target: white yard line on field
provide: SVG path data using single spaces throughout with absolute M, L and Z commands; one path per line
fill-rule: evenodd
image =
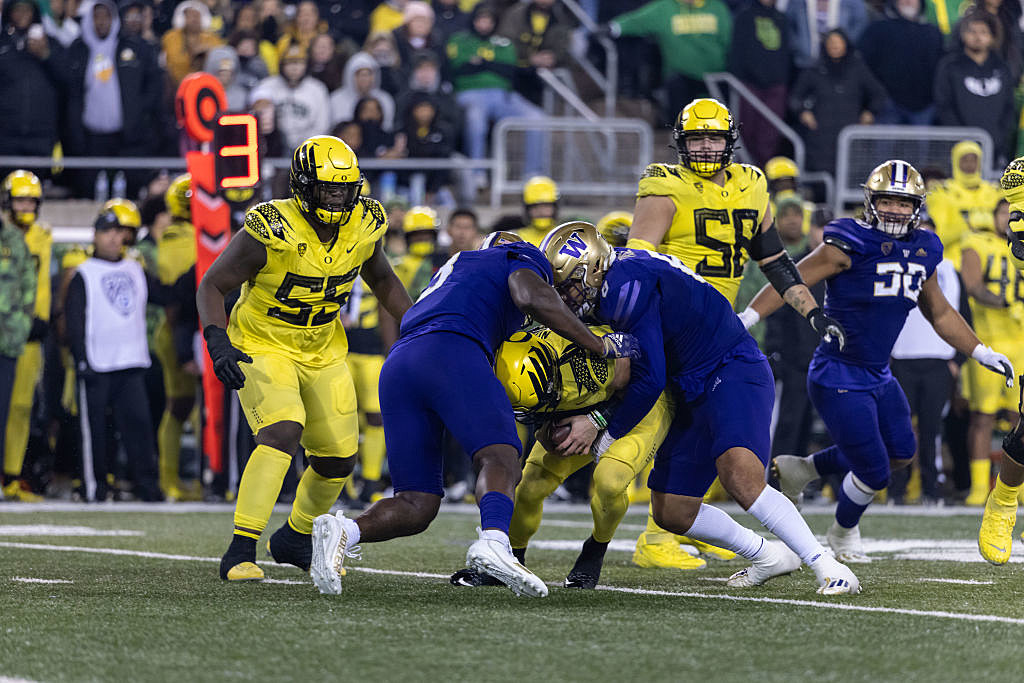
M 74 581 L 61 579 L 47 579 L 31 577 L 12 577 L 11 580 L 16 582 L 38 584 L 72 584 Z
M 0 525 L 0 536 L 70 536 L 83 537 L 106 536 L 144 536 L 145 532 L 137 530 L 111 529 L 99 529 L 94 527 L 39 524 L 26 524 L 24 525 Z
M 925 582 L 944 583 L 962 585 L 993 585 L 995 581 L 981 580 L 960 579 L 940 578 L 918 578 L 918 582 Z
M 956 613 L 943 611 L 921 610 L 808 600 L 803 600 L 682 591 L 653 590 L 601 585 L 598 590 L 648 596 L 656 596 L 786 605 L 814 608 L 843 610 L 870 613 L 885 613 L 973 622 L 1003 623 L 1024 626 L 1024 618 L 1014 618 L 997 615 Z M 74 552 L 142 557 L 157 559 L 217 563 L 221 558 L 169 554 L 109 548 L 97 548 L 0 541 L 0 547 L 7 547 L 34 550 Z M 403 571 L 351 566 L 345 568 L 360 572 L 385 575 L 435 579 L 448 579 L 448 574 Z M 268 565 L 281 566 L 275 563 L 261 562 Z M 556 587 L 560 583 L 550 583 Z

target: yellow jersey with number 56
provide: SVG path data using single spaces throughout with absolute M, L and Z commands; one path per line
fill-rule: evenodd
M 725 167 L 725 184 L 720 186 L 680 165 L 656 163 L 648 165 L 639 182 L 638 197 L 653 196 L 667 196 L 675 205 L 675 213 L 670 227 L 657 251 L 677 257 L 682 263 L 704 278 L 732 304 L 735 300 L 748 256 L 745 246 L 759 228 L 770 203 L 765 176 L 761 170 L 753 166 L 735 163 Z
M 347 222 L 341 223 L 336 240 L 323 245 L 293 199 L 271 201 L 254 206 L 246 215 L 244 230 L 266 247 L 266 264 L 252 279 L 243 285 L 240 297 L 231 313 L 228 332 L 233 344 L 248 354 L 277 354 L 309 367 L 324 367 L 344 360 L 348 346 L 339 311 L 345 305 L 363 263 L 368 260 L 387 230 L 387 217 L 381 205 L 374 199 L 361 196 Z

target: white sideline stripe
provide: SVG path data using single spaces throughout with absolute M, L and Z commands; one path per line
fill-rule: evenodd
M 260 581 L 260 583 L 278 584 L 293 585 L 309 585 L 309 582 L 305 581 L 294 580 L 288 579 L 277 579 L 265 578 Z
M 19 678 L 13 677 L 4 676 L 0 675 L 0 683 L 37 683 L 30 679 Z
M 46 579 L 31 577 L 12 577 L 11 580 L 16 582 L 42 584 L 72 584 L 74 581 L 59 579 Z
M 875 613 L 884 613 L 928 617 L 974 622 L 986 622 L 1024 625 L 1024 618 L 1015 618 L 996 615 L 955 613 L 942 611 L 920 610 L 805 600 L 703 593 L 683 591 L 667 591 L 599 585 L 596 590 L 643 595 L 775 604 Z M 0 547 L 64 551 L 133 556 L 160 559 L 212 562 L 219 562 L 220 558 L 168 554 L 108 548 L 96 548 L 10 542 L 0 542 Z M 366 573 L 421 578 L 448 579 L 448 574 L 402 571 L 350 566 L 345 568 Z M 550 582 L 551 586 L 560 586 L 560 582 Z M 286 566 L 275 563 L 260 563 L 278 566 Z
M 39 524 L 35 525 L 0 525 L 0 536 L 68 536 L 87 537 L 110 536 L 120 537 L 129 536 L 144 536 L 144 531 L 116 529 L 100 529 L 84 526 L 73 526 Z
M 963 585 L 993 585 L 995 581 L 977 580 L 951 579 L 949 578 L 918 578 L 918 582 L 928 582 L 943 583 Z

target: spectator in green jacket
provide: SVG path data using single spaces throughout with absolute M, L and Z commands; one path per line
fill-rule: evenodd
M 617 17 L 610 22 L 608 29 L 611 36 L 649 36 L 659 45 L 662 61 L 663 83 L 667 91 L 668 117 L 674 117 L 690 100 L 707 94 L 702 77 L 707 73 L 725 71 L 732 39 L 732 17 L 723 0 L 653 0 L 640 8 Z
M 498 13 L 492 5 L 485 2 L 474 7 L 470 31 L 457 32 L 447 43 L 447 54 L 457 102 L 464 112 L 464 125 L 463 134 L 466 152 L 471 159 L 479 159 L 485 156 L 487 131 L 491 122 L 507 117 L 544 118 L 544 113 L 514 90 L 517 57 L 515 48 L 508 39 L 495 35 Z M 538 133 L 526 134 L 524 177 L 543 172 L 541 167 L 542 139 Z M 486 185 L 486 177 L 481 171 L 474 175 L 474 183 L 479 187 Z

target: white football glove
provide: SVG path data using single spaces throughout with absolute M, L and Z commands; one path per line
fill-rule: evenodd
M 744 327 L 748 330 L 759 322 L 761 318 L 760 314 L 755 310 L 749 307 L 748 306 L 745 310 L 737 314 Z
M 1004 355 L 983 344 L 978 344 L 972 352 L 972 357 L 985 367 L 990 370 L 998 374 L 1004 375 L 1006 379 L 1006 387 L 1012 388 L 1015 375 L 1013 367 L 1009 359 Z

